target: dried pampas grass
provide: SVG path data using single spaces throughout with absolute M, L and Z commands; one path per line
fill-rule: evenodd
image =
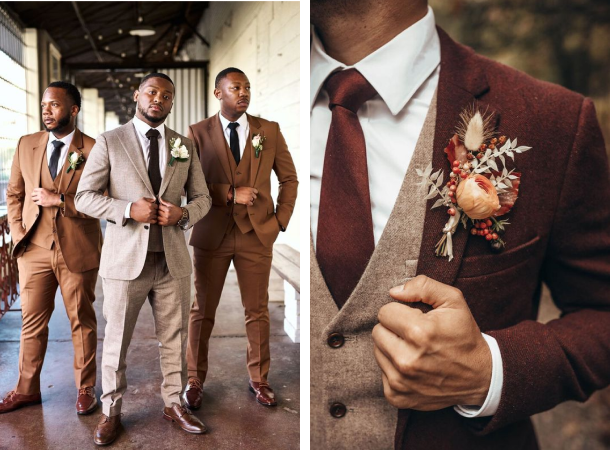
M 466 148 L 471 151 L 476 151 L 486 141 L 492 138 L 494 133 L 492 132 L 490 124 L 492 115 L 485 112 L 482 115 L 473 105 L 461 113 L 460 116 L 461 121 L 457 128 L 456 132 Z

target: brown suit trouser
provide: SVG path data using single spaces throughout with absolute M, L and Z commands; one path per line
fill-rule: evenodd
M 189 377 L 197 377 L 204 381 L 208 370 L 208 359 L 209 341 L 215 321 L 215 316 L 230 263 L 234 262 L 245 313 L 246 332 L 248 341 L 247 356 L 247 367 L 251 381 L 266 382 L 270 364 L 269 339 L 270 333 L 268 303 L 268 290 L 273 248 L 262 245 L 254 230 L 243 234 L 236 225 L 225 235 L 219 247 L 213 251 L 194 248 L 194 280 L 196 292 L 196 299 L 190 313 L 188 339 L 187 361 Z
M 81 273 L 70 272 L 65 262 L 60 248 L 56 244 L 49 250 L 30 243 L 18 261 L 21 305 L 23 322 L 20 343 L 19 366 L 19 377 L 16 389 L 19 394 L 30 395 L 40 392 L 40 375 L 46 351 L 48 338 L 48 324 L 54 309 L 55 294 L 59 285 L 67 314 L 70 321 L 74 351 L 74 375 L 77 388 L 95 386 L 96 380 L 97 323 L 93 303 L 95 299 L 94 293 L 98 268 Z

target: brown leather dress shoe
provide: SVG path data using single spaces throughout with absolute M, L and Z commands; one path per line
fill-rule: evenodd
M 193 414 L 189 409 L 175 403 L 172 403 L 172 408 L 165 407 L 163 411 L 163 418 L 169 421 L 177 423 L 184 431 L 195 434 L 203 434 L 207 432 L 207 427 L 196 417 Z
M 120 424 L 120 414 L 115 416 L 109 417 L 103 414 L 102 414 L 94 432 L 94 443 L 101 446 L 110 444 L 115 440 L 118 435 Z
M 202 401 L 203 394 L 202 383 L 200 379 L 196 377 L 190 377 L 188 381 L 187 387 L 185 389 L 183 397 L 186 403 L 187 407 L 196 410 L 200 408 Z
M 18 409 L 22 407 L 41 403 L 41 394 L 39 393 L 31 395 L 20 394 L 15 391 L 10 391 L 2 401 L 0 401 L 0 413 L 6 413 Z
M 82 415 L 86 415 L 91 413 L 97 408 L 98 404 L 95 394 L 94 387 L 89 386 L 78 390 L 78 394 L 77 398 L 76 407 L 77 414 Z
M 257 402 L 265 406 L 276 406 L 277 404 L 274 392 L 266 382 L 255 382 L 251 380 L 249 382 L 249 388 L 250 392 L 254 393 L 256 397 Z

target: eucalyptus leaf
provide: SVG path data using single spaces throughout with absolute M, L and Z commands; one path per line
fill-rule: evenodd
M 445 201 L 445 199 L 444 198 L 440 198 L 435 202 L 431 208 L 432 209 L 436 208 L 443 205 Z
M 493 159 L 489 159 L 488 164 L 489 167 L 496 171 L 498 171 L 498 168 L 494 160 Z

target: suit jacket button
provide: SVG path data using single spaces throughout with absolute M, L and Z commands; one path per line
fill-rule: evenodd
M 343 346 L 345 341 L 345 340 L 344 336 L 340 333 L 335 332 L 335 333 L 330 334 L 327 340 L 328 345 L 333 348 L 339 348 Z
M 235 213 L 232 215 L 236 216 L 239 214 Z
M 340 418 L 344 417 L 347 411 L 347 409 L 345 405 L 341 403 L 337 402 L 331 405 L 330 409 L 330 413 L 332 417 L 336 418 Z
M 144 229 L 149 229 L 149 227 L 150 226 L 146 225 L 145 224 Z

